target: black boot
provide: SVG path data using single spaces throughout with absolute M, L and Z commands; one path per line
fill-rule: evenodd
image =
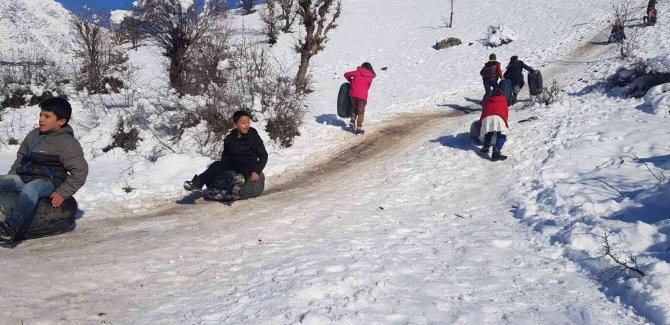
M 480 150 L 481 153 L 488 153 L 489 151 L 489 146 L 484 145 Z
M 203 185 L 198 175 L 195 175 L 191 181 L 188 181 L 184 182 L 184 189 L 188 191 L 201 191 L 203 186 Z
M 493 150 L 491 161 L 502 161 L 507 159 L 507 156 L 501 154 L 501 150 L 496 147 L 494 147 Z

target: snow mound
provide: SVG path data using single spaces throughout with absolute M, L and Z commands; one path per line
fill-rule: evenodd
M 7 59 L 16 59 L 27 56 L 39 55 L 48 57 L 55 61 L 67 59 L 74 43 L 72 31 L 69 24 L 71 13 L 60 4 L 53 0 L 2 0 L 0 4 L 0 58 Z
M 648 90 L 645 96 L 644 95 L 645 104 L 649 105 L 653 108 L 653 112 L 658 115 L 663 114 L 670 114 L 670 83 L 666 83 L 659 85 L 655 86 Z
M 517 39 L 517 34 L 506 25 L 502 25 L 498 26 L 489 26 L 488 28 L 487 45 L 492 47 L 496 47 L 510 43 Z
M 658 54 L 655 58 L 650 59 L 647 64 L 649 72 L 666 73 L 670 73 L 670 53 Z

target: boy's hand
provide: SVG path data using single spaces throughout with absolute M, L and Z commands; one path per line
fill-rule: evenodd
M 260 177 L 259 176 L 256 172 L 252 172 L 250 179 L 250 181 L 255 182 L 257 182 L 258 181 Z
M 55 192 L 54 192 L 50 195 L 52 206 L 56 208 L 60 207 L 64 201 L 64 199 L 59 193 Z

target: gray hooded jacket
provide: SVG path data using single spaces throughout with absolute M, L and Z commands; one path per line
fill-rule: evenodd
M 38 129 L 31 131 L 24 139 L 17 153 L 17 157 L 8 174 L 15 174 L 20 176 L 25 183 L 40 178 L 47 178 L 51 180 L 57 193 L 67 199 L 76 193 L 84 184 L 88 174 L 88 165 L 86 161 L 80 143 L 74 138 L 73 129 L 68 125 L 49 133 L 41 134 Z

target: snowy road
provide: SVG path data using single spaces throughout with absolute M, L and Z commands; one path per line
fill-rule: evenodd
M 435 118 L 416 124 L 413 136 L 395 145 L 396 150 L 386 150 L 332 174 L 313 185 L 286 191 L 227 207 L 213 203 L 194 205 L 189 216 L 181 206 L 175 206 L 176 212 L 160 216 L 106 218 L 106 224 L 85 223 L 73 234 L 25 242 L 14 250 L 4 252 L 0 264 L 5 280 L 0 285 L 5 308 L 0 313 L 3 323 L 35 322 L 45 320 L 80 323 L 107 321 L 114 323 L 195 323 L 199 324 L 286 323 L 324 324 L 330 322 L 365 324 L 425 323 L 602 324 L 636 323 L 627 310 L 605 298 L 596 285 L 573 264 L 562 257 L 561 250 L 513 219 L 510 207 L 501 202 L 506 194 L 494 189 L 493 184 L 514 182 L 515 157 L 506 163 L 492 163 L 479 157 L 465 132 L 472 116 Z

